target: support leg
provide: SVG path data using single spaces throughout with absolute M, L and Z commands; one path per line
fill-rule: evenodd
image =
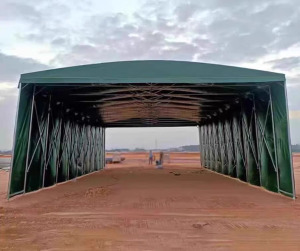
M 31 110 L 30 121 L 30 125 L 28 137 L 27 151 L 26 160 L 25 173 L 24 180 L 24 184 L 23 193 L 27 192 L 26 191 L 27 179 L 28 168 L 29 160 L 30 147 L 31 141 L 32 128 L 33 116 L 33 112 L 35 101 L 35 91 L 36 87 L 34 86 L 33 90 L 32 101 Z

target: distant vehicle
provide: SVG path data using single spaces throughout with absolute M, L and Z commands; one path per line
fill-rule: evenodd
M 120 163 L 121 161 L 121 154 L 118 153 L 114 153 L 112 158 L 112 162 L 115 163 Z
M 112 163 L 112 159 L 114 158 L 111 157 L 106 157 L 105 162 L 106 160 L 106 164 L 111 164 Z
M 120 153 L 114 153 L 112 157 L 106 157 L 106 164 L 119 163 L 120 163 L 125 160 L 125 157 L 122 157 Z

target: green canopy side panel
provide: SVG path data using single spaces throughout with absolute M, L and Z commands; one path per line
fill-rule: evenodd
M 104 140 L 104 128 L 98 125 L 91 124 L 88 118 L 75 112 L 61 101 L 57 101 L 51 94 L 51 89 L 48 90 L 43 87 L 27 84 L 20 84 L 21 89 L 19 100 L 18 114 L 16 124 L 15 140 L 9 193 L 8 197 L 27 192 L 33 191 L 75 178 L 104 168 L 105 159 Z
M 232 128 L 232 121 L 230 121 L 230 118 L 225 118 L 225 126 L 224 124 L 225 132 L 225 137 L 227 153 L 228 163 L 228 175 L 235 178 L 237 177 L 236 170 L 235 152 L 234 149 L 234 140 Z
M 28 139 L 31 116 L 32 105 L 32 101 L 33 85 L 26 85 L 22 84 L 19 88 L 20 88 L 19 104 L 17 108 L 18 112 L 16 120 L 16 124 L 14 144 L 14 148 L 12 166 L 10 183 L 10 187 L 9 196 L 16 195 L 20 193 L 23 193 L 24 189 L 24 181 L 26 160 L 28 143 L 27 144 Z
M 272 104 L 274 116 L 273 117 L 274 121 L 275 139 L 275 150 L 277 158 L 276 159 L 279 171 L 279 192 L 283 193 L 290 196 L 295 195 L 294 174 L 292 164 L 291 148 L 290 142 L 288 114 L 286 95 L 286 88 L 285 83 L 279 83 L 279 84 L 271 86 L 271 90 Z
M 254 100 L 253 96 L 243 101 L 242 106 L 242 115 L 241 113 L 242 125 L 243 143 L 246 168 L 246 173 L 247 181 L 251 184 L 256 185 L 260 185 L 259 172 L 259 165 L 257 155 L 257 150 L 256 148 L 257 144 L 255 126 L 255 109 Z
M 234 112 L 220 114 L 199 125 L 200 148 L 201 156 L 201 163 L 203 167 L 228 175 L 257 186 L 261 186 L 268 190 L 295 198 L 294 176 L 291 159 L 291 154 L 288 121 L 287 103 L 285 86 L 285 82 L 276 82 L 267 84 L 248 93 L 237 102 Z

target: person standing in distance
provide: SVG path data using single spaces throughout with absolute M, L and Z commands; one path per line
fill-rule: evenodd
M 149 152 L 149 165 L 152 165 L 153 161 L 153 153 L 151 149 Z

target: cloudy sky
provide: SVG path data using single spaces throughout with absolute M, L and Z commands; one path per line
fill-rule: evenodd
M 225 64 L 280 72 L 285 73 L 287 78 L 292 138 L 292 143 L 300 143 L 300 7 L 299 0 L 171 0 L 109 0 L 83 0 L 79 1 L 65 0 L 0 0 L 0 108 L 0 149 L 11 149 L 17 98 L 17 83 L 21 73 L 65 66 L 121 60 L 154 59 L 183 60 Z M 195 128 L 185 129 L 176 129 L 139 130 L 135 137 L 130 130 L 108 130 L 108 147 L 153 147 L 158 137 L 158 147 L 168 147 L 173 145 L 192 144 L 199 142 Z M 119 144 L 121 138 L 123 145 Z

